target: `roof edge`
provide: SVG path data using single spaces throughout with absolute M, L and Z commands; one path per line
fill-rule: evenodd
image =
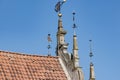
M 62 68 L 63 68 L 63 72 L 64 71 L 66 76 L 68 80 L 72 80 L 68 72 L 66 67 L 60 57 L 58 58 Z

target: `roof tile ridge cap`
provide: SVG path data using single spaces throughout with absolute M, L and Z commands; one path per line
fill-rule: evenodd
M 39 56 L 41 55 L 36 55 L 32 54 L 34 55 L 30 54 L 17 52 L 5 51 L 0 51 L 0 53 L 7 53 L 15 55 L 28 56 Z
M 55 58 L 59 58 L 59 56 L 45 56 L 41 55 L 31 54 L 23 53 L 17 52 L 5 51 L 0 50 L 0 53 L 6 53 L 13 54 L 17 55 L 26 56 L 39 57 L 48 57 Z

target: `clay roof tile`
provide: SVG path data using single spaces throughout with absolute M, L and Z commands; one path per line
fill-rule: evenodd
M 62 68 L 58 59 L 60 57 L 47 56 L 43 56 L 33 55 L 23 54 L 10 52 L 0 51 L 0 80 L 67 80 L 66 76 Z

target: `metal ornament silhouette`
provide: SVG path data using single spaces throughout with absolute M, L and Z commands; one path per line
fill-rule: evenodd
M 90 44 L 90 54 L 89 55 L 91 59 L 93 57 L 92 48 L 92 40 L 89 40 Z
M 48 39 L 47 37 L 48 41 L 48 42 L 52 42 L 52 41 L 49 33 L 48 35 Z
M 75 14 L 77 13 L 73 12 L 72 15 L 73 13 L 73 28 L 72 26 L 73 30 L 75 36 L 76 34 L 75 30 L 77 27 L 75 23 Z
M 51 56 L 50 50 L 51 48 L 50 42 L 52 42 L 50 35 L 52 34 L 48 34 L 48 38 L 47 36 L 48 42 L 48 47 L 47 45 L 48 51 L 48 56 Z
M 55 11 L 60 13 L 61 9 L 61 7 L 63 4 L 64 3 L 67 1 L 65 0 L 61 1 L 58 1 L 56 5 L 55 6 Z

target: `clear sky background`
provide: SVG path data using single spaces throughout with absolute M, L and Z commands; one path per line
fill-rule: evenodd
M 69 44 L 69 52 L 72 52 L 72 37 L 73 33 L 72 24 L 73 24 L 72 19 L 72 13 L 74 9 L 76 13 L 76 24 L 78 27 L 77 32 L 79 47 L 80 64 L 83 69 L 83 71 L 85 76 L 85 80 L 89 80 L 89 61 L 90 63 L 89 54 L 89 39 L 93 40 L 92 44 L 94 57 L 93 58 L 93 62 L 95 66 L 95 70 L 96 80 L 120 80 L 120 27 L 120 0 L 67 0 L 67 1 L 62 7 L 62 11 L 63 17 L 62 17 L 64 29 L 67 30 L 66 40 Z M 49 33 L 51 34 L 52 42 L 51 47 L 52 45 L 52 49 L 50 50 L 52 55 L 55 56 L 56 39 L 56 35 L 58 22 L 58 18 L 57 14 L 54 10 L 55 4 L 59 1 L 57 0 L 0 0 L 0 50 L 5 51 L 18 52 L 28 54 L 47 55 L 48 52 L 47 47 L 48 44 L 47 39 L 47 34 Z

